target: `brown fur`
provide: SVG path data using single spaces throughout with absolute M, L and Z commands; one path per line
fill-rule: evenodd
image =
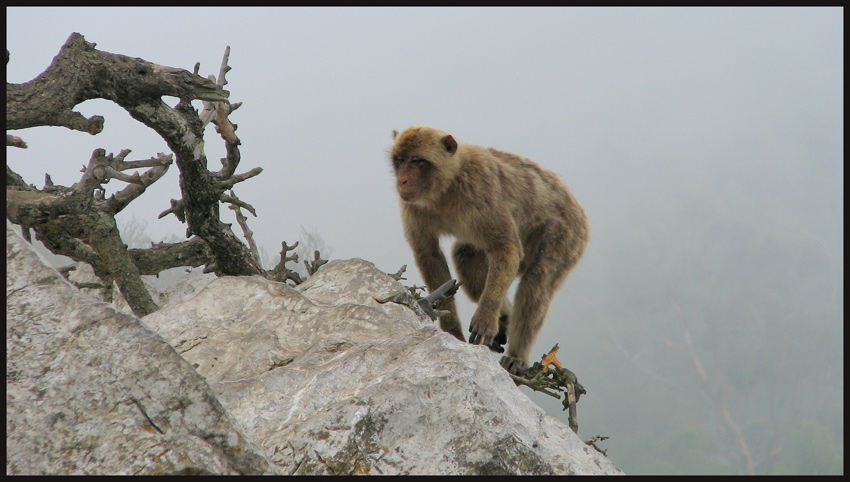
M 451 278 L 446 260 L 439 246 L 439 236 L 446 234 L 456 237 L 452 255 L 464 290 L 478 305 L 470 326 L 470 343 L 488 345 L 493 351 L 500 351 L 507 338 L 508 350 L 500 363 L 512 373 L 521 373 L 528 365 L 530 351 L 541 328 L 554 292 L 579 260 L 589 238 L 589 225 L 584 211 L 557 175 L 522 157 L 495 149 L 457 143 L 446 131 L 415 125 L 398 135 L 394 131 L 395 142 L 390 152 L 396 174 L 405 234 L 428 289 L 432 291 Z M 441 317 L 440 327 L 460 339 L 464 338 L 454 302 L 447 308 L 451 314 Z M 512 308 L 505 294 L 517 275 L 520 279 Z

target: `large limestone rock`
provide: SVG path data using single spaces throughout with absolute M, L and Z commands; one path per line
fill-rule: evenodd
M 582 442 L 566 425 L 547 415 L 514 385 L 486 347 L 465 344 L 436 329 L 433 323 L 402 304 L 376 302 L 405 289 L 367 261 L 354 259 L 329 263 L 296 288 L 258 278 L 219 278 L 190 300 L 165 308 L 144 318 L 143 323 L 165 339 L 205 377 L 222 402 L 240 422 L 241 432 L 264 447 L 274 462 L 289 474 L 607 474 L 622 473 L 606 458 Z
M 260 449 L 241 435 L 232 416 L 224 409 L 202 377 L 162 339 L 142 326 L 137 318 L 122 313 L 80 292 L 45 264 L 7 222 L 7 375 L 6 456 L 7 474 L 161 474 L 180 473 L 253 474 L 277 472 Z
M 96 442 L 64 457 L 64 446 L 42 446 L 55 430 L 48 415 L 27 419 L 28 407 L 37 396 L 29 394 L 38 381 L 37 366 L 44 357 L 42 347 L 80 324 L 81 309 L 65 310 L 65 318 L 44 332 L 31 350 L 16 349 L 34 374 L 25 387 L 19 380 L 15 398 L 7 397 L 7 422 L 17 435 L 8 437 L 7 473 L 84 473 L 55 461 L 84 464 L 89 473 L 133 473 L 108 461 L 123 454 L 137 460 L 155 452 L 138 442 L 145 434 L 164 447 L 166 436 L 176 437 L 184 428 L 168 410 L 180 410 L 171 387 L 201 374 L 206 380 L 207 405 L 190 404 L 226 428 L 234 441 L 227 445 L 207 436 L 190 457 L 221 455 L 219 462 L 201 465 L 213 473 L 277 471 L 298 474 L 607 474 L 622 473 L 612 462 L 582 442 L 566 425 L 544 413 L 520 391 L 486 348 L 462 343 L 435 328 L 433 323 L 403 304 L 376 302 L 403 291 L 404 287 L 366 261 L 355 259 L 328 263 L 296 289 L 258 277 L 218 278 L 199 290 L 183 284 L 184 296 L 174 296 L 159 310 L 141 321 L 92 301 L 86 310 L 112 313 L 106 325 L 119 324 L 123 329 L 84 343 L 61 343 L 54 351 L 83 358 L 74 370 L 77 388 L 62 387 L 51 413 L 62 410 L 67 416 L 86 417 L 89 412 L 83 400 L 90 393 L 99 417 L 110 417 L 109 406 L 136 408 L 115 417 L 136 423 L 103 422 L 107 427 L 120 426 L 109 445 Z M 36 305 L 55 304 L 52 292 L 59 285 L 74 290 L 55 275 L 47 288 L 38 283 L 48 275 L 22 280 L 13 289 L 7 277 L 8 312 L 21 311 L 20 320 Z M 144 422 L 132 417 L 143 416 L 123 387 L 133 386 L 152 422 L 166 433 L 146 432 Z M 160 350 L 108 339 L 121 339 L 129 328 Z M 146 368 L 144 375 L 113 366 L 143 356 L 145 360 L 131 365 Z M 99 371 L 107 371 L 118 380 L 103 388 L 95 387 Z M 162 347 L 158 334 L 189 363 L 172 363 L 174 352 Z M 251 463 L 228 459 L 236 445 Z M 61 427 L 81 434 L 75 440 L 87 434 L 72 423 Z M 16 289 L 30 290 L 33 297 L 17 299 Z M 7 270 L 17 269 L 7 252 Z M 72 393 L 75 405 L 60 405 Z M 150 388 L 137 388 L 147 376 Z M 106 405 L 103 392 L 115 393 Z M 273 463 L 267 468 L 260 451 Z M 19 330 L 32 324 L 19 322 Z M 29 463 L 32 458 L 50 462 Z

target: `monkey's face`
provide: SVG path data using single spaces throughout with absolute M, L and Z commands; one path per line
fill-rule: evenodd
M 393 159 L 393 164 L 397 179 L 397 190 L 402 200 L 409 203 L 415 203 L 422 200 L 432 187 L 432 180 L 434 167 L 433 164 L 426 160 L 416 156 L 405 157 L 396 155 Z
M 394 132 L 394 145 L 391 151 L 391 157 L 397 180 L 397 189 L 403 202 L 421 206 L 432 205 L 438 202 L 442 192 L 450 182 L 458 168 L 457 162 L 453 157 L 459 146 L 451 135 L 444 131 L 428 127 L 414 126 L 401 133 Z

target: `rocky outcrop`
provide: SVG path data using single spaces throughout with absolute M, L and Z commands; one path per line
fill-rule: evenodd
M 275 472 L 260 448 L 247 440 L 236 427 L 236 423 L 201 376 L 160 337 L 147 329 L 133 316 L 122 313 L 82 293 L 47 266 L 7 222 L 7 422 L 6 454 L 7 474 L 179 474 L 183 473 L 252 474 Z
M 217 278 L 190 298 L 178 296 L 141 321 L 92 300 L 85 309 L 63 309 L 49 327 L 42 322 L 45 305 L 66 305 L 54 291 L 71 300 L 82 295 L 43 265 L 35 279 L 16 258 L 24 258 L 22 241 L 7 241 L 16 255 L 7 252 L 7 277 L 8 314 L 15 314 L 17 334 L 7 330 L 7 345 L 14 346 L 16 363 L 27 366 L 27 375 L 15 381 L 15 397 L 7 397 L 9 427 L 7 473 L 152 473 L 151 456 L 159 455 L 140 442 L 153 440 L 163 447 L 171 437 L 192 438 L 201 427 L 199 418 L 215 427 L 202 426 L 211 433 L 227 432 L 229 437 L 202 437 L 190 457 L 210 456 L 208 465 L 192 464 L 216 473 L 278 471 L 287 474 L 605 474 L 622 473 L 604 456 L 585 444 L 565 424 L 548 416 L 519 390 L 486 347 L 465 344 L 436 329 L 431 321 L 404 304 L 377 302 L 402 292 L 405 288 L 368 262 L 357 259 L 330 262 L 296 288 L 257 277 Z M 68 454 L 67 443 L 44 445 L 55 430 L 52 414 L 63 412 L 66 417 L 90 417 L 88 406 L 107 419 L 102 430 L 114 432 L 116 439 L 98 439 Z M 35 419 L 28 411 L 38 400 L 33 388 L 58 368 L 54 358 L 71 361 L 76 384 L 52 382 L 52 403 Z M 89 432 L 74 423 L 60 426 L 79 444 Z M 120 453 L 137 461 L 132 470 L 114 464 Z M 98 338 L 67 341 L 75 330 Z M 206 398 L 187 394 L 189 379 Z M 179 472 L 182 468 L 173 464 L 162 471 Z M 61 404 L 62 398 L 74 400 L 74 406 Z M 39 366 L 51 367 L 41 375 Z

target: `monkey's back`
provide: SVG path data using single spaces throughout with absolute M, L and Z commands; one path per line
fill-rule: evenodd
M 578 261 L 589 239 L 589 222 L 583 208 L 559 176 L 553 172 L 542 167 L 537 163 L 527 158 L 511 153 L 492 148 L 486 148 L 491 163 L 500 181 L 501 195 L 511 200 L 512 216 L 519 229 L 524 247 L 536 242 L 538 231 L 555 217 L 564 221 L 564 225 L 569 227 L 562 240 L 567 263 L 572 266 Z
M 492 148 L 483 148 L 476 146 L 469 146 L 476 154 L 472 159 L 480 159 L 479 165 L 469 167 L 488 171 L 493 181 L 492 187 L 495 194 L 509 201 L 508 205 L 512 208 L 512 215 L 517 225 L 525 225 L 529 228 L 545 223 L 553 214 L 581 223 L 585 216 L 582 208 L 558 175 L 529 159 L 516 154 Z

